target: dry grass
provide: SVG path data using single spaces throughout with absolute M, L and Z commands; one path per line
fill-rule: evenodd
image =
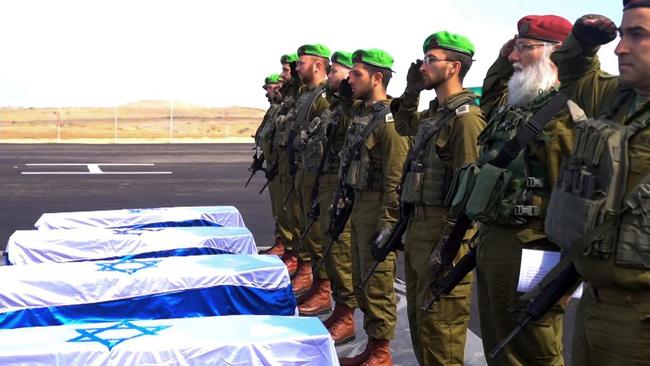
M 114 139 L 116 133 L 119 139 L 168 139 L 170 134 L 170 110 L 168 102 L 144 101 L 114 108 L 18 108 L 0 108 L 0 140 L 41 139 L 50 140 L 59 138 L 63 140 L 92 139 Z M 264 110 L 238 107 L 220 108 L 206 108 L 179 103 L 175 103 L 172 133 L 173 138 L 186 139 L 214 139 L 238 137 L 250 137 L 256 130 L 264 115 Z M 115 128 L 115 118 L 117 114 L 117 128 Z

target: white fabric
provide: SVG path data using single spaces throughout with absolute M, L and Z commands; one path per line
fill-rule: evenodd
M 0 364 L 4 366 L 28 366 L 113 365 L 118 366 L 141 365 L 243 365 L 323 366 L 338 365 L 337 355 L 331 337 L 318 318 L 237 315 L 233 316 L 136 321 L 121 325 L 122 330 L 101 330 L 121 323 L 85 324 L 0 330 Z M 84 335 L 83 331 L 93 334 L 100 339 L 112 338 L 115 345 L 111 348 Z M 136 335 L 144 333 L 130 326 L 140 327 L 155 334 Z M 119 339 L 134 337 L 120 342 Z
M 139 209 L 130 209 L 95 211 L 65 212 L 55 213 L 44 213 L 35 224 L 36 229 L 71 229 L 87 227 L 101 227 L 108 228 L 125 227 L 171 221 L 204 220 L 228 227 L 246 227 L 239 211 L 233 206 L 198 206 L 196 207 L 174 207 Z
M 118 260 L 110 261 L 52 263 L 18 266 L 0 266 L 0 278 L 2 278 L 2 291 L 0 291 L 0 313 L 28 308 L 63 305 L 84 304 L 193 289 L 207 288 L 217 286 L 242 286 L 270 290 L 285 288 L 291 284 L 285 264 L 276 256 L 226 255 L 204 255 L 202 256 L 170 257 L 149 259 L 138 259 L 135 264 L 121 264 Z M 106 267 L 113 267 L 122 271 L 131 268 L 140 268 L 146 264 L 149 266 L 131 274 Z
M 26 230 L 16 231 L 9 239 L 6 250 L 10 264 L 32 264 L 50 262 L 65 262 L 87 260 L 107 259 L 117 257 L 187 248 L 209 248 L 232 254 L 257 254 L 257 249 L 252 234 L 246 227 L 171 227 L 169 228 L 122 229 L 87 228 L 64 230 Z

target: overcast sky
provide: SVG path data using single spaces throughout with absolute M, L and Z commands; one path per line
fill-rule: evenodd
M 7 0 L 0 3 L 0 106 L 111 106 L 146 99 L 176 100 L 188 103 L 214 107 L 239 105 L 263 108 L 267 105 L 261 87 L 264 77 L 280 70 L 279 58 L 306 43 L 323 43 L 334 51 L 378 47 L 394 55 L 396 73 L 389 86 L 389 93 L 397 97 L 404 89 L 406 73 L 411 61 L 422 56 L 421 45 L 427 36 L 435 31 L 446 30 L 468 36 L 476 45 L 476 60 L 465 81 L 466 86 L 480 86 L 487 70 L 496 57 L 502 44 L 516 33 L 516 21 L 526 14 L 554 14 L 564 16 L 572 22 L 585 13 L 603 13 L 619 23 L 622 15 L 622 2 L 618 0 L 512 0 L 352 1 L 348 0 L 314 1 L 120 0 L 101 1 L 91 0 Z M 616 42 L 611 42 L 600 53 L 605 70 L 617 73 L 616 59 L 612 51 Z

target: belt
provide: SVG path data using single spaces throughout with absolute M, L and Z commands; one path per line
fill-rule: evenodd
M 382 199 L 383 197 L 383 192 L 377 191 L 355 191 L 355 200 L 358 199 L 361 201 L 378 201 Z
M 625 305 L 623 304 L 643 303 L 650 302 L 650 291 L 633 291 L 619 290 L 608 288 L 598 288 L 590 287 L 593 297 L 600 301 L 607 303 Z
M 432 216 L 443 216 L 446 212 L 446 210 L 442 207 L 437 206 L 421 205 L 416 205 L 414 209 L 414 214 L 417 216 L 423 216 L 427 217 Z
M 336 174 L 323 174 L 325 175 L 321 175 L 320 179 L 321 183 L 338 183 L 339 181 L 338 175 Z

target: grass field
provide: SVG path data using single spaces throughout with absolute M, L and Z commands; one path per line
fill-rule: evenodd
M 171 111 L 169 102 L 145 101 L 112 108 L 0 108 L 0 141 L 13 142 L 22 140 L 55 141 L 73 142 L 87 139 L 112 141 L 116 140 L 153 140 L 170 139 L 170 126 L 172 139 L 202 139 L 247 138 L 254 134 L 263 117 L 265 111 L 259 109 L 238 107 L 220 108 L 206 108 L 174 102 L 173 123 L 170 118 Z

